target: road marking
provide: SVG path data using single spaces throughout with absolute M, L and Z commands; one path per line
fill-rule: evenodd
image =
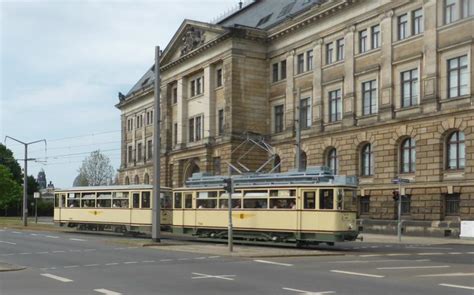
M 45 274 L 41 274 L 42 276 L 57 280 L 63 282 L 73 282 L 73 280 L 66 278 L 62 277 L 47 273 L 43 273 Z
M 204 279 L 213 278 L 225 280 L 234 280 L 234 279 L 230 277 L 234 277 L 237 275 L 206 275 L 208 274 L 197 273 L 193 272 L 192 274 L 198 276 L 196 277 L 192 277 L 192 279 Z
M 37 252 L 34 254 L 46 254 L 50 253 L 46 251 L 44 252 Z
M 381 270 L 391 270 L 408 269 L 425 269 L 442 268 L 448 268 L 452 267 L 448 265 L 443 265 L 441 266 L 415 266 L 397 267 L 381 267 L 376 269 Z
M 157 261 L 153 260 L 144 260 L 146 261 L 142 261 L 142 263 L 154 263 Z
M 58 236 L 54 236 L 46 235 L 45 237 L 49 238 L 58 239 L 59 237 Z
M 131 246 L 133 247 L 127 247 L 127 249 L 134 249 L 139 248 L 135 246 Z
M 88 265 L 84 265 L 84 267 L 88 267 L 99 266 L 99 264 L 86 264 Z
M 11 244 L 12 245 L 16 245 L 16 243 L 4 241 L 0 241 L 0 243 Z
M 211 259 L 215 258 L 219 258 L 221 256 L 208 256 L 207 258 Z
M 416 276 L 418 277 L 459 277 L 470 276 L 474 276 L 474 273 L 445 273 L 443 274 L 435 274 L 421 275 Z
M 96 292 L 108 295 L 120 295 L 123 293 L 120 293 L 106 289 L 102 289 L 104 288 L 100 289 L 94 289 L 95 292 L 96 290 Z
M 452 250 L 452 248 L 442 247 L 430 247 L 414 246 L 409 246 L 405 248 L 412 249 L 426 249 L 443 250 Z
M 400 253 L 391 253 L 389 254 L 385 254 L 388 256 L 408 256 L 412 254 Z
M 59 250 L 55 250 L 57 251 L 52 251 L 52 253 L 64 253 L 67 251 Z
M 447 254 L 454 255 L 459 255 L 463 253 L 459 252 L 450 252 Z
M 69 240 L 74 241 L 87 241 L 87 240 L 75 238 L 69 238 Z
M 21 232 L 13 231 L 12 232 L 12 233 L 17 234 L 23 234 Z
M 206 257 L 197 257 L 193 259 L 198 260 L 206 259 Z
M 300 293 L 316 295 L 323 294 L 333 294 L 336 292 L 332 291 L 325 291 L 317 292 L 307 291 L 296 289 L 283 287 L 282 289 L 284 290 L 296 292 Z
M 32 233 L 29 235 L 34 236 L 38 236 L 40 234 Z
M 474 290 L 474 287 L 467 286 L 457 285 L 450 284 L 446 284 L 442 283 L 444 284 L 438 284 L 441 286 L 449 287 L 458 288 L 472 290 Z
M 33 253 L 28 252 L 25 252 L 21 253 L 18 254 L 22 255 L 30 255 Z
M 283 263 L 276 262 L 264 260 L 254 260 L 254 262 L 264 263 L 267 264 L 271 264 L 283 266 L 293 266 L 293 264 Z
M 404 261 L 409 262 L 414 261 L 412 260 L 402 259 L 388 259 L 384 260 L 357 260 L 339 261 L 328 261 L 325 263 L 375 263 L 394 262 L 402 262 Z M 415 261 L 419 262 L 423 262 L 430 261 L 429 259 L 420 259 L 418 260 L 414 260 Z
M 331 272 L 345 274 L 361 276 L 371 277 L 378 278 L 382 278 L 386 276 L 380 275 L 368 274 L 362 273 L 352 272 L 337 270 L 330 270 Z
M 190 260 L 190 258 L 180 258 L 176 260 L 180 261 L 183 261 Z
M 467 252 L 467 254 L 474 254 L 474 252 Z
M 80 266 L 78 265 L 72 265 L 68 266 L 64 266 L 64 268 L 76 268 Z
M 14 253 L 11 253 L 7 254 L 2 254 L 2 256 L 11 256 L 16 254 Z
M 135 264 L 139 262 L 136 261 L 131 261 L 127 262 L 124 262 L 124 264 Z
M 71 252 L 81 252 L 81 250 L 68 250 Z
M 172 259 L 161 259 L 160 262 L 172 261 Z
M 123 250 L 128 248 L 122 247 L 117 247 L 119 248 L 114 248 L 114 250 Z
M 119 263 L 107 263 L 104 265 L 108 266 L 119 265 Z
M 84 249 L 86 250 L 82 250 L 85 252 L 96 251 L 96 249 Z
M 359 255 L 359 257 L 378 257 L 383 255 L 377 254 L 370 254 L 368 255 Z
M 424 253 L 417 253 L 417 255 L 425 255 L 423 256 L 430 255 L 442 255 L 445 253 L 437 252 L 426 252 Z

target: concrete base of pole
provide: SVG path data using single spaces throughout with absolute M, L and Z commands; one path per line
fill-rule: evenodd
M 157 238 L 152 238 L 152 241 L 156 243 L 160 243 L 161 241 L 161 239 Z

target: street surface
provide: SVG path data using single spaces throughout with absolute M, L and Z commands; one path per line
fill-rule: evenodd
M 216 244 L 200 243 L 200 247 L 208 247 L 211 254 L 206 254 L 172 251 L 172 245 L 156 248 L 128 246 L 122 242 L 130 238 L 55 232 L 44 232 L 16 230 L 5 228 L 0 230 L 0 262 L 28 267 L 24 270 L 0 272 L 0 295 L 96 294 L 116 295 L 121 294 L 385 294 L 474 294 L 474 244 L 454 244 L 457 240 L 446 240 L 446 244 L 407 244 L 354 242 L 316 249 L 331 250 L 332 255 L 289 257 L 233 257 L 211 253 Z M 270 251 L 270 247 L 259 247 L 262 253 Z

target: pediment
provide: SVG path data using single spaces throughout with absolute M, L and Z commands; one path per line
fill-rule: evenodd
M 177 31 L 164 51 L 162 57 L 161 64 L 167 64 L 176 60 L 202 46 L 214 40 L 227 31 L 226 29 L 218 25 L 211 24 L 188 20 L 184 20 L 180 27 Z

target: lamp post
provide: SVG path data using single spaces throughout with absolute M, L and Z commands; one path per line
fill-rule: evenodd
M 402 200 L 401 187 L 402 183 L 409 183 L 409 179 L 406 179 L 398 177 L 399 178 L 392 179 L 392 183 L 397 184 L 398 184 L 398 216 L 397 231 L 398 241 L 401 242 L 402 230 L 401 212 L 402 208 Z

